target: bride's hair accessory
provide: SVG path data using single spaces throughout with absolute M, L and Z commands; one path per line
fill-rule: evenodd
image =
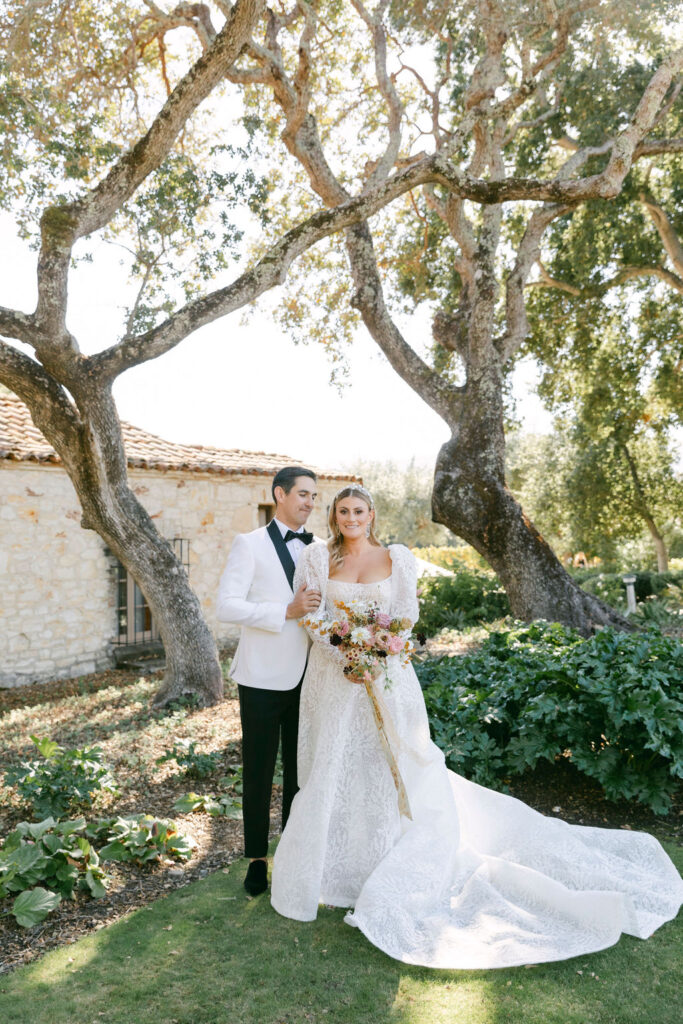
M 368 504 L 371 509 L 374 509 L 374 501 L 369 491 L 361 484 L 354 483 L 345 486 L 336 493 L 333 499 L 333 505 L 342 497 L 347 497 L 356 495 L 362 497 Z

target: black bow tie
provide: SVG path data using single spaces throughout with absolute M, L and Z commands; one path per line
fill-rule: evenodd
M 299 540 L 306 545 L 310 544 L 313 540 L 314 534 L 306 531 L 296 532 L 288 529 L 283 538 L 286 543 L 294 539 Z

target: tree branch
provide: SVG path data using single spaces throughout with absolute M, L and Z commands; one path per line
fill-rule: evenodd
M 601 188 L 604 198 L 611 198 L 616 195 L 632 164 L 636 147 L 643 140 L 654 124 L 665 97 L 673 80 L 683 67 L 683 48 L 680 48 L 665 59 L 650 80 L 646 88 L 628 127 L 616 137 L 608 164 L 602 175 L 603 181 Z
M 229 285 L 187 304 L 161 324 L 140 336 L 124 338 L 121 342 L 91 357 L 93 369 L 107 379 L 111 379 L 131 366 L 157 357 L 174 346 L 198 328 L 247 304 L 269 289 L 283 282 L 293 260 L 322 239 L 372 216 L 390 202 L 423 181 L 424 168 L 413 166 L 387 180 L 369 195 L 363 194 L 331 209 L 322 209 L 288 232 L 251 268 Z
M 393 368 L 447 424 L 452 425 L 460 394 L 462 390 L 449 383 L 423 361 L 404 338 L 390 316 L 385 303 L 371 236 L 367 223 L 363 221 L 347 231 L 347 249 L 350 257 L 355 290 L 351 305 L 359 310 L 366 326 L 376 343 L 384 353 Z
M 238 56 L 249 36 L 263 6 L 263 0 L 237 0 L 225 25 L 209 48 L 179 82 L 155 119 L 146 135 L 118 161 L 101 183 L 80 199 L 59 209 L 75 219 L 74 241 L 104 226 L 147 176 L 159 166 L 190 116 L 221 80 Z
M 579 287 L 552 277 L 541 262 L 537 259 L 540 275 L 539 281 L 529 282 L 526 287 L 537 287 L 553 288 L 582 299 L 601 298 L 610 290 L 630 280 L 651 276 L 656 276 L 675 290 L 683 295 L 683 280 L 660 265 L 646 266 L 632 266 L 624 267 L 609 279 L 594 285 L 586 285 Z
M 256 266 L 227 287 L 185 306 L 164 323 L 138 338 L 129 338 L 92 359 L 101 373 L 111 379 L 128 367 L 162 354 L 197 328 L 245 304 L 283 280 L 290 263 L 307 248 L 328 235 L 363 220 L 402 193 L 419 184 L 436 182 L 446 186 L 454 195 L 485 204 L 498 204 L 508 199 L 537 199 L 555 204 L 605 194 L 604 174 L 577 181 L 560 180 L 544 182 L 531 179 L 486 180 L 474 178 L 453 166 L 443 152 L 426 157 L 388 179 L 383 186 L 372 193 L 351 200 L 332 172 L 322 150 L 314 117 L 307 113 L 302 117 L 302 98 L 306 98 L 305 64 L 300 66 L 299 92 L 288 81 L 278 57 L 277 22 L 271 12 L 268 34 L 268 56 L 261 49 L 258 56 L 264 63 L 288 122 L 283 139 L 308 172 L 311 184 L 332 210 L 319 212 L 286 234 Z M 355 305 L 397 372 L 414 383 L 422 397 L 448 421 L 452 417 L 457 391 L 422 361 L 402 337 L 386 310 L 369 229 L 360 225 L 346 233 L 356 288 Z M 637 113 L 635 130 L 627 129 L 607 150 L 615 146 L 619 149 L 622 169 L 638 141 L 637 131 L 646 131 L 657 110 L 641 101 Z M 540 227 L 559 214 L 558 209 L 540 211 L 513 274 L 521 279 L 528 272 Z M 522 326 L 515 303 L 511 298 L 515 323 L 504 340 L 507 347 L 516 343 Z M 661 90 L 663 79 L 661 67 L 646 90 L 652 97 L 653 83 Z M 610 161 L 611 184 L 615 179 L 615 161 Z
M 69 400 L 65 391 L 55 379 L 35 360 L 0 340 L 0 381 L 21 398 L 29 408 L 37 427 L 45 434 L 57 435 L 62 441 L 64 450 L 71 449 L 76 457 L 77 449 L 75 433 L 80 431 L 82 425 L 76 410 Z
M 35 347 L 40 338 L 35 325 L 34 316 L 4 307 L 0 307 L 0 335 L 18 340 Z
M 683 136 L 669 139 L 665 138 L 645 140 L 638 145 L 635 150 L 633 159 L 636 160 L 646 157 L 669 153 L 673 154 L 683 152 Z
M 393 82 L 387 71 L 387 38 L 382 18 L 386 4 L 378 4 L 374 17 L 369 14 L 361 0 L 352 0 L 352 4 L 372 33 L 375 58 L 375 71 L 378 87 L 388 110 L 388 124 L 389 138 L 384 152 L 374 166 L 365 185 L 365 190 L 369 191 L 388 176 L 395 164 L 399 154 L 401 141 L 401 125 L 404 109 Z
M 647 210 L 659 234 L 665 249 L 674 266 L 679 278 L 683 278 L 683 246 L 671 222 L 662 206 L 656 203 L 653 197 L 642 192 L 639 197 L 641 202 Z
M 550 223 L 574 208 L 569 205 L 546 204 L 531 215 L 518 250 L 514 266 L 506 282 L 506 331 L 497 344 L 503 363 L 512 357 L 524 340 L 529 329 L 524 298 L 524 287 L 534 262 L 538 260 L 542 236 Z
M 225 25 L 210 47 L 178 83 L 147 132 L 112 168 L 103 180 L 86 194 L 73 202 L 48 208 L 41 219 L 42 244 L 38 270 L 39 294 L 36 319 L 46 335 L 61 342 L 62 347 L 75 349 L 75 342 L 66 334 L 64 326 L 67 296 L 67 280 L 71 251 L 76 240 L 104 226 L 147 176 L 161 164 L 188 118 L 224 76 L 239 54 L 260 14 L 264 0 L 237 0 Z

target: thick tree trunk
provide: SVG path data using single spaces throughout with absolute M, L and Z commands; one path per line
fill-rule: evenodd
M 158 533 L 146 511 L 129 490 L 115 496 L 103 494 L 79 494 L 84 512 L 83 525 L 97 531 L 133 577 L 144 595 L 161 634 L 166 658 L 166 668 L 163 681 L 154 701 L 154 707 L 160 707 L 185 694 L 196 694 L 203 704 L 214 704 L 223 696 L 223 680 L 214 639 L 204 618 L 199 601 L 169 542 Z
M 648 523 L 648 527 L 652 536 L 657 556 L 658 568 L 658 572 L 667 572 L 669 567 L 668 562 L 668 551 L 664 540 L 652 521 L 652 524 Z
M 126 459 L 118 416 L 109 386 L 92 379 L 70 384 L 77 408 L 68 402 L 60 385 L 36 368 L 33 373 L 42 377 L 41 387 L 36 388 L 37 381 L 15 381 L 16 390 L 29 406 L 35 423 L 57 451 L 78 495 L 83 513 L 81 525 L 98 533 L 136 581 L 147 601 L 162 638 L 166 656 L 166 673 L 154 703 L 159 707 L 184 694 L 196 694 L 204 705 L 216 703 L 223 696 L 223 680 L 214 639 L 205 621 L 199 601 L 169 542 L 159 534 L 153 522 L 128 485 Z M 53 392 L 47 401 L 45 391 Z
M 561 622 L 588 636 L 596 626 L 612 625 L 625 629 L 634 628 L 621 615 L 581 589 L 562 566 L 552 550 L 527 517 L 505 485 L 502 387 L 494 368 L 490 367 L 480 377 L 470 371 L 451 439 L 441 448 L 436 465 L 433 498 L 433 518 L 472 545 L 494 569 L 506 590 L 513 615 L 522 620 L 544 619 Z

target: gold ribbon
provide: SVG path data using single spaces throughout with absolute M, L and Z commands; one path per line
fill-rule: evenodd
M 370 700 L 382 747 L 390 769 L 397 793 L 400 814 L 412 820 L 412 815 L 405 786 L 390 744 L 388 732 L 393 730 L 393 724 L 387 726 L 390 721 L 388 711 L 384 716 L 372 682 L 365 682 L 365 688 Z M 388 720 L 385 724 L 385 715 Z

